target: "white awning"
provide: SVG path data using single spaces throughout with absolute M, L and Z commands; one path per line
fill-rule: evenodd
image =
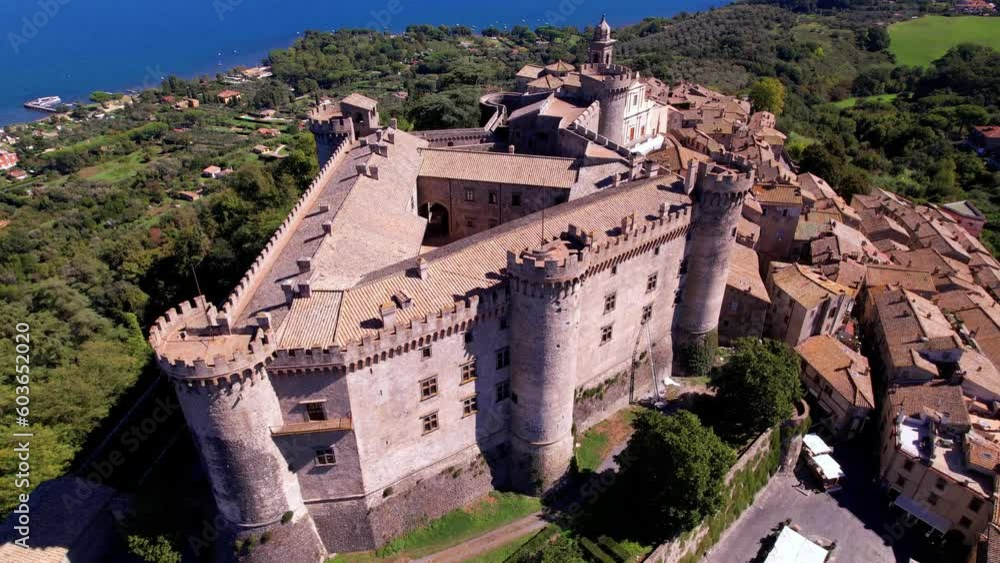
M 829 554 L 827 550 L 809 540 L 791 528 L 786 525 L 782 530 L 764 563 L 824 563 Z
M 895 505 L 942 533 L 946 533 L 950 528 L 949 520 L 933 511 L 909 497 L 900 494 L 895 501 Z
M 845 476 L 839 464 L 828 454 L 824 454 L 812 458 L 820 473 L 822 478 L 825 480 L 835 480 Z
M 831 447 L 827 445 L 823 439 L 816 434 L 806 434 L 803 438 L 803 443 L 810 455 L 817 456 L 831 453 L 833 451 Z

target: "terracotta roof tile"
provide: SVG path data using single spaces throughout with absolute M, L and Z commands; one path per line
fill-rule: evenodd
M 813 336 L 795 347 L 806 363 L 810 366 L 840 394 L 857 407 L 874 408 L 874 396 L 872 388 L 872 380 L 867 359 L 829 335 Z
M 464 151 L 441 149 L 423 149 L 423 162 L 420 168 L 419 176 L 531 186 L 565 188 L 572 188 L 577 180 L 577 172 L 574 166 L 574 159 L 475 151 Z

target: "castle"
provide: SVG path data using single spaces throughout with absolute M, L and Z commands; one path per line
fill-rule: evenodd
M 148 336 L 162 370 L 174 385 L 227 527 L 220 552 L 231 558 L 234 539 L 274 537 L 242 558 L 254 561 L 314 562 L 330 553 L 374 548 L 430 517 L 436 517 L 498 487 L 538 494 L 552 488 L 569 469 L 577 433 L 647 392 L 670 374 L 675 347 L 710 338 L 717 328 L 744 200 L 753 189 L 756 166 L 742 156 L 720 150 L 697 155 L 666 135 L 673 120 L 679 127 L 685 113 L 664 101 L 663 85 L 614 62 L 612 31 L 604 19 L 595 31 L 588 62 L 578 70 L 562 62 L 543 68 L 515 91 L 483 97 L 483 128 L 409 133 L 380 121 L 377 102 L 359 94 L 319 104 L 310 117 L 322 169 L 221 308 L 199 297 L 163 315 Z M 646 155 L 673 147 L 677 167 Z

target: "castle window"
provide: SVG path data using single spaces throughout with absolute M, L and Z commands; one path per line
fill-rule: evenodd
M 468 344 L 468 343 L 472 343 L 474 340 L 474 336 L 473 331 L 469 330 L 464 333 L 464 342 Z
M 420 348 L 421 359 L 428 359 L 432 357 L 431 345 L 427 345 Z
M 927 499 L 928 504 L 935 506 L 937 505 L 940 497 L 934 493 L 929 493 Z
M 488 194 L 488 203 L 491 204 L 497 204 L 498 202 L 498 195 L 496 191 L 490 191 Z
M 914 465 L 913 461 L 910 460 L 906 460 L 903 465 L 903 470 L 907 472 L 913 471 L 912 470 Z
M 466 226 L 470 229 L 474 229 L 476 226 L 475 220 L 472 218 L 468 218 L 466 222 Z
M 521 194 L 519 193 L 513 193 L 511 196 L 511 205 L 515 207 L 517 207 L 521 205 Z
M 681 262 L 679 270 L 679 275 L 684 275 L 687 273 L 688 265 L 688 259 L 686 258 L 681 261 Z
M 616 276 L 618 272 L 618 267 L 617 265 L 613 265 L 610 270 L 610 275 L 612 276 Z
M 974 512 L 978 513 L 984 504 L 981 498 L 973 498 L 969 504 L 969 509 Z
M 737 233 L 737 227 L 733 227 L 731 234 L 732 237 L 736 237 Z
M 506 368 L 510 363 L 510 352 L 509 347 L 504 347 L 496 352 L 496 369 L 498 370 Z
M 646 292 L 649 293 L 655 290 L 657 286 L 657 282 L 658 274 L 654 273 L 648 276 L 647 281 Z
M 601 328 L 601 340 L 600 344 L 603 345 L 611 341 L 613 332 L 613 329 L 612 325 L 607 325 Z
M 959 525 L 963 528 L 968 529 L 971 525 L 971 520 L 963 515 L 959 521 Z
M 942 491 L 946 488 L 947 482 L 947 481 L 942 478 L 938 478 L 935 484 L 935 485 L 937 489 Z
M 475 200 L 475 194 L 474 190 L 470 188 L 466 188 L 464 191 L 464 197 L 466 202 L 474 202 Z
M 309 421 L 323 421 L 327 419 L 323 402 L 321 400 L 316 402 L 310 402 L 304 403 L 306 420 Z
M 604 301 L 604 313 L 606 314 L 613 311 L 616 305 L 616 293 L 611 293 L 613 294 L 606 295 Z
M 428 434 L 435 431 L 439 429 L 438 413 L 436 412 L 421 417 L 422 431 L 424 435 Z
M 659 255 L 661 247 L 660 246 L 656 246 L 654 249 L 654 255 Z
M 650 304 L 643 307 L 642 311 L 641 324 L 644 325 L 650 321 L 652 314 L 653 306 Z
M 437 375 L 429 378 L 419 381 L 420 389 L 420 394 L 421 400 L 425 400 L 434 397 L 438 394 L 438 388 Z
M 461 366 L 461 384 L 465 384 L 475 380 L 477 377 L 476 362 L 474 361 L 465 364 Z
M 510 381 L 504 381 L 496 385 L 496 402 L 498 403 L 508 399 L 511 395 L 510 388 Z
M 330 466 L 336 464 L 336 459 L 334 451 L 332 447 L 315 449 L 315 462 L 317 466 Z
M 493 219 L 491 219 L 488 221 L 488 225 L 490 229 L 495 228 L 498 224 L 497 220 Z
M 500 330 L 506 330 L 508 327 L 508 320 L 506 316 L 500 316 L 499 321 L 499 326 Z
M 680 290 L 681 289 L 679 289 L 675 291 L 674 302 L 675 304 L 679 304 L 681 302 L 682 298 L 682 294 Z
M 469 416 L 478 412 L 478 402 L 477 395 L 473 395 L 462 400 L 463 414 L 463 418 Z
M 901 476 L 897 476 L 895 483 L 899 488 L 904 488 L 906 483 L 906 479 L 905 478 Z

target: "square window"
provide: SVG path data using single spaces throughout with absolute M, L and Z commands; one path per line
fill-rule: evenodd
M 461 384 L 465 384 L 475 380 L 477 377 L 476 363 L 474 361 L 465 364 L 461 366 Z
M 509 366 L 510 362 L 510 355 L 509 346 L 501 349 L 496 352 L 496 369 L 498 370 L 503 369 Z
M 499 326 L 500 330 L 506 330 L 508 327 L 508 320 L 506 316 L 501 316 L 499 319 Z
M 914 466 L 914 462 L 910 460 L 906 460 L 903 465 L 903 469 L 908 472 L 912 471 L 912 470 Z
M 942 491 L 946 489 L 947 481 L 942 478 L 938 478 L 936 481 L 935 486 L 937 489 Z
M 327 447 L 329 448 L 323 448 L 315 449 L 315 463 L 319 466 L 328 466 L 336 464 L 336 457 L 333 448 Z
M 463 399 L 462 403 L 463 409 L 463 418 L 469 416 L 478 412 L 478 402 L 477 395 L 474 395 Z
M 978 498 L 973 498 L 969 504 L 969 509 L 974 512 L 978 512 L 982 507 L 984 503 L 982 499 Z
M 422 401 L 433 397 L 438 394 L 438 390 L 437 377 L 435 376 L 420 381 L 420 395 Z
M 895 482 L 896 486 L 900 487 L 901 488 L 905 487 L 906 481 L 905 477 L 899 476 L 898 476 Z
M 306 416 L 307 421 L 323 421 L 327 419 L 323 402 L 311 402 L 305 404 Z
M 511 395 L 510 388 L 510 381 L 504 381 L 496 385 L 496 403 L 509 399 Z
M 656 246 L 654 250 L 654 255 L 659 255 L 660 253 L 660 246 Z
M 971 526 L 972 522 L 969 518 L 962 516 L 959 521 L 959 525 L 963 528 L 967 529 Z
M 611 268 L 610 273 L 611 276 L 613 276 L 617 275 L 618 271 L 618 267 L 617 265 L 613 265 Z
M 466 188 L 464 191 L 464 197 L 466 202 L 474 202 L 475 200 L 475 194 L 474 190 L 470 188 Z
M 421 417 L 422 430 L 423 434 L 427 434 L 436 431 L 439 427 L 438 414 L 439 413 L 435 412 Z
M 490 191 L 488 194 L 488 203 L 491 204 L 497 204 L 498 202 L 498 195 L 496 191 Z
M 521 205 L 521 194 L 519 193 L 515 193 L 511 195 L 511 205 L 515 207 L 517 207 Z
M 649 275 L 647 279 L 646 292 L 649 293 L 655 290 L 657 286 L 657 282 L 658 274 L 654 273 Z
M 935 506 L 938 504 L 939 498 L 935 493 L 929 493 L 927 499 L 928 504 Z
M 642 311 L 641 324 L 646 325 L 651 318 L 652 314 L 652 304 L 643 307 Z
M 476 223 L 474 219 L 470 218 L 468 218 L 466 222 L 466 224 L 467 228 L 472 229 L 476 228 Z
M 616 303 L 616 293 L 611 293 L 613 294 L 606 295 L 604 301 L 604 314 L 611 312 L 615 309 Z
M 612 325 L 608 325 L 601 328 L 601 346 L 611 341 L 613 332 Z
M 431 347 L 432 346 L 428 345 L 420 348 L 421 359 L 428 359 L 432 357 L 432 352 Z

